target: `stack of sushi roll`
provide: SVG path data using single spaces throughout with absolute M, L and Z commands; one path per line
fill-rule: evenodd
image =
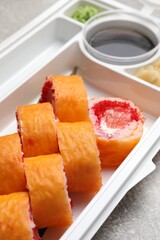
M 51 76 L 47 77 L 43 87 L 39 103 L 17 107 L 16 113 L 17 123 L 17 133 L 0 137 L 0 182 L 4 184 L 0 184 L 0 223 L 0 239 L 15 240 L 19 239 L 24 240 L 36 240 L 40 238 L 36 229 L 52 227 L 70 226 L 73 222 L 71 202 L 68 192 L 85 193 L 95 193 L 99 191 L 102 185 L 101 168 L 106 167 L 119 166 L 141 138 L 143 131 L 144 118 L 140 110 L 134 104 L 127 100 L 112 98 L 96 98 L 88 101 L 87 94 L 83 80 L 80 76 Z

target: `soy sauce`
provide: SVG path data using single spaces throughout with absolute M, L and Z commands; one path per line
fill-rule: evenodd
M 141 34 L 141 33 L 128 29 L 124 28 L 114 28 L 110 29 L 106 29 L 97 33 L 92 37 L 90 42 L 91 46 L 95 48 L 98 51 L 104 54 L 105 54 L 117 57 L 132 57 L 140 55 L 146 53 L 154 48 L 155 46 L 151 40 L 146 36 Z

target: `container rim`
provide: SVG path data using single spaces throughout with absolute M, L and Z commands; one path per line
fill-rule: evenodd
M 93 56 L 97 58 L 102 61 L 113 64 L 119 65 L 123 65 L 127 63 L 129 65 L 139 63 L 148 59 L 154 55 L 158 50 L 160 47 L 160 26 L 153 20 L 141 15 L 141 14 L 134 12 L 126 10 L 112 9 L 97 14 L 89 19 L 85 25 L 82 32 L 82 40 L 88 51 Z M 137 56 L 129 57 L 122 57 L 106 54 L 100 52 L 90 45 L 87 39 L 86 38 L 87 33 L 87 29 L 90 25 L 90 24 L 98 19 L 100 19 L 106 17 L 106 19 L 102 22 L 101 23 L 107 22 L 107 17 L 112 15 L 116 17 L 115 18 L 114 20 L 118 20 L 121 13 L 129 17 L 133 17 L 138 20 L 139 19 L 143 21 L 141 22 L 137 22 L 138 25 L 143 25 L 150 31 L 151 31 L 156 38 L 157 39 L 157 43 L 154 48 L 153 48 L 149 51 L 146 53 L 141 54 Z M 149 28 L 150 25 L 156 28 L 157 33 L 156 34 L 150 26 Z M 128 21 L 124 17 L 123 21 Z M 132 22 L 131 18 L 130 20 L 129 18 L 129 22 Z M 113 21 L 113 20 L 114 19 L 110 20 Z M 95 27 L 91 28 L 92 29 Z

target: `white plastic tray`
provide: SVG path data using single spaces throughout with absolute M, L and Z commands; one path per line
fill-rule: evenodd
M 113 0 L 112 4 L 106 1 L 95 1 L 89 0 L 81 1 L 73 0 L 71 1 L 61 1 L 26 27 L 5 43 L 0 46 L 0 60 L 1 76 L 0 83 L 1 87 L 0 98 L 0 110 L 1 114 L 0 131 L 1 135 L 11 133 L 16 131 L 15 111 L 17 105 L 35 103 L 38 101 L 43 83 L 46 76 L 52 74 L 56 75 L 63 74 L 70 74 L 75 66 L 78 66 L 78 74 L 84 78 L 89 97 L 100 96 L 113 96 L 127 98 L 131 100 L 141 108 L 144 112 L 146 119 L 143 138 L 117 170 L 115 169 L 103 170 L 103 187 L 94 197 L 83 194 L 72 194 L 71 197 L 73 201 L 73 212 L 74 222 L 68 230 L 64 229 L 47 229 L 43 237 L 44 240 L 59 239 L 59 238 L 72 240 L 85 239 L 90 239 L 95 233 L 129 189 L 156 168 L 152 161 L 152 157 L 156 154 L 160 147 L 160 110 L 159 106 L 160 100 L 160 92 L 158 88 L 141 80 L 134 77 L 130 74 L 128 66 L 124 68 L 120 68 L 103 63 L 95 59 L 87 53 L 82 43 L 82 36 L 83 24 L 77 22 L 69 17 L 75 7 L 83 2 L 87 2 L 97 5 L 103 9 L 118 8 L 129 9 Z M 153 61 L 158 55 L 148 61 Z

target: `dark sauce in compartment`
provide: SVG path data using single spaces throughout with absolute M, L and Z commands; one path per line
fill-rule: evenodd
M 154 43 L 146 36 L 140 33 L 139 32 L 124 28 L 113 28 L 111 29 L 106 29 L 102 31 L 100 31 L 93 36 L 90 42 L 91 46 L 97 50 L 98 51 L 104 54 L 113 56 L 118 57 L 131 57 L 138 56 L 142 54 L 144 54 L 151 50 L 155 47 Z

